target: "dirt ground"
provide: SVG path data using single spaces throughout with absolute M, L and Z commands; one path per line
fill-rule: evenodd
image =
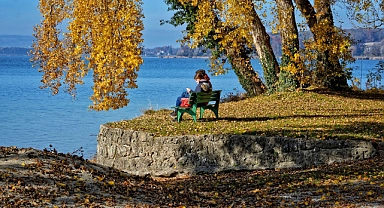
M 58 153 L 54 150 L 39 150 L 27 148 L 7 147 L 0 147 L 0 207 L 309 207 L 384 207 L 384 157 L 381 151 L 373 158 L 367 160 L 335 164 L 304 169 L 267 170 L 226 172 L 214 174 L 205 174 L 190 176 L 181 176 L 173 178 L 158 178 L 133 176 L 112 168 L 104 167 L 75 155 Z

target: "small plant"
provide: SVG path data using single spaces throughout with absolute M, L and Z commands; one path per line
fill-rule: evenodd
M 72 155 L 75 155 L 81 157 L 79 158 L 83 158 L 84 154 L 84 150 L 83 147 L 81 147 L 72 152 Z
M 45 148 L 43 150 L 44 152 L 48 152 L 52 153 L 57 154 L 57 150 L 54 148 L 52 144 L 50 144 L 49 147 L 49 149 Z
M 356 90 L 361 90 L 361 80 L 359 78 L 355 77 L 351 80 L 352 82 L 352 89 L 358 91 Z
M 147 110 L 142 110 L 143 114 L 146 115 L 153 115 L 157 113 L 158 112 L 166 112 L 164 111 L 168 112 L 170 110 L 168 109 L 161 109 L 157 110 L 153 109 L 145 109 Z
M 241 92 L 237 91 L 236 87 L 235 89 L 232 89 L 236 92 L 232 92 L 228 93 L 222 97 L 220 101 L 221 103 L 228 102 L 244 100 L 246 97 L 247 99 L 247 94 L 245 92 Z
M 382 61 L 381 61 L 373 68 L 373 72 L 369 70 L 367 76 L 366 88 L 367 90 L 376 89 L 384 89 L 384 85 L 381 84 L 381 82 L 384 72 L 384 62 Z
M 151 115 L 155 113 L 157 111 L 153 109 L 143 109 L 141 110 L 143 114 L 147 115 Z
M 149 102 L 148 107 L 149 108 L 141 109 L 141 112 L 146 115 L 150 115 L 154 114 L 157 110 L 155 110 L 155 109 L 152 105 L 150 101 L 147 102 Z

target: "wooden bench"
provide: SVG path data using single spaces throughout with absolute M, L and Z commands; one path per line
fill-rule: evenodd
M 202 118 L 205 110 L 208 109 L 212 110 L 217 118 L 218 118 L 218 114 L 220 99 L 220 94 L 222 90 L 214 90 L 216 91 L 208 92 L 201 92 L 197 93 L 195 92 L 191 93 L 189 100 L 189 103 L 190 107 L 186 107 L 176 106 L 171 108 L 175 108 L 177 116 L 177 120 L 179 123 L 182 119 L 182 114 L 186 113 L 190 114 L 196 123 L 196 119 L 197 109 L 200 108 L 200 118 Z M 210 102 L 214 102 L 215 103 L 210 103 Z

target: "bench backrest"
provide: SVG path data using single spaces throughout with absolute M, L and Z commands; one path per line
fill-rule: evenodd
M 189 105 L 192 105 L 197 104 L 197 107 L 200 107 L 206 105 L 210 102 L 215 102 L 215 105 L 218 105 L 220 101 L 220 95 L 222 90 L 214 90 L 216 91 L 206 92 L 200 92 L 196 93 L 196 92 L 191 93 L 189 100 Z

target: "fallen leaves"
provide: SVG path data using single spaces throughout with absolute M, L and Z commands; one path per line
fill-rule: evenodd
M 0 158 L 0 207 L 71 207 L 116 207 L 208 207 L 212 206 L 229 207 L 251 207 L 260 206 L 265 207 L 298 206 L 329 207 L 333 206 L 342 207 L 372 206 L 384 203 L 384 157 L 382 153 L 369 160 L 336 164 L 305 169 L 289 169 L 225 172 L 214 174 L 206 174 L 165 179 L 133 176 L 112 168 L 106 168 L 80 158 L 69 155 L 33 150 L 34 159 L 28 158 L 24 153 L 6 153 L 7 157 Z M 18 165 L 22 163 L 28 164 L 30 167 Z

